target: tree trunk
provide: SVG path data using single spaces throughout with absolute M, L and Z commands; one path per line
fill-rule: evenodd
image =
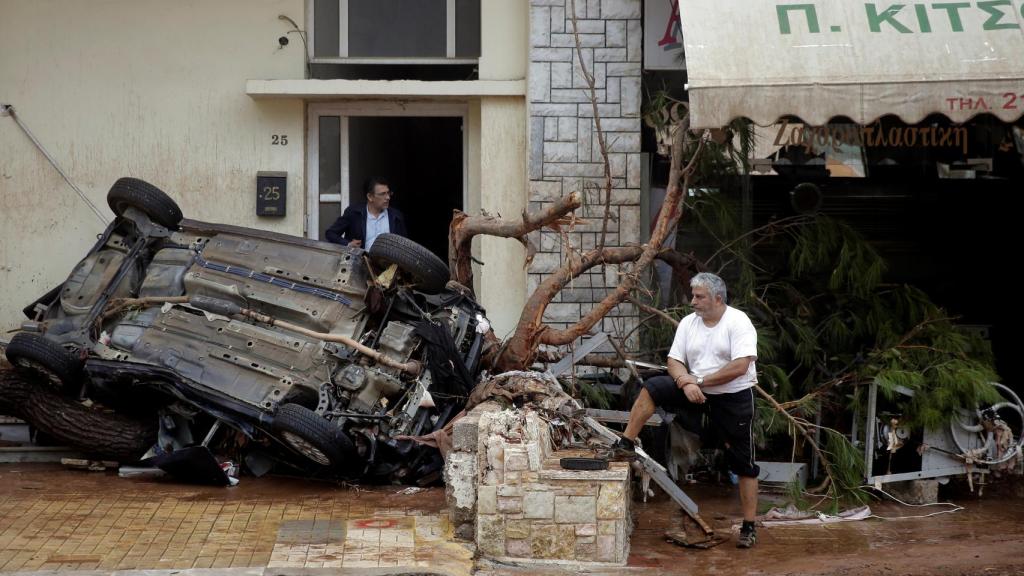
M 503 371 L 524 369 L 533 363 L 538 345 L 543 344 L 559 346 L 568 345 L 587 333 L 618 304 L 624 301 L 637 284 L 640 275 L 661 252 L 664 241 L 676 226 L 682 214 L 682 200 L 689 185 L 694 163 L 702 149 L 702 141 L 688 166 L 683 167 L 687 131 L 686 126 L 680 126 L 673 139 L 668 190 L 649 242 L 643 246 L 620 248 L 595 248 L 577 258 L 570 254 L 566 264 L 546 278 L 528 299 L 514 333 L 495 359 L 496 369 Z M 547 306 L 570 281 L 594 266 L 636 262 L 631 270 L 625 274 L 621 283 L 576 324 L 561 330 L 552 329 L 542 321 Z
M 95 407 L 88 406 L 71 398 L 50 390 L 38 383 L 26 378 L 16 371 L 5 366 L 0 368 L 0 412 L 20 418 L 28 422 L 47 435 L 87 454 L 101 458 L 122 461 L 135 461 L 157 441 L 157 418 L 155 413 L 150 421 L 142 421 Z
M 12 416 L 23 419 L 23 407 L 27 400 L 33 384 L 23 379 L 4 358 L 0 358 L 0 414 Z

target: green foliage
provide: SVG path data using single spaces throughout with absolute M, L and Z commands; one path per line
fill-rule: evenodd
M 832 468 L 831 504 L 862 501 L 863 454 L 842 431 L 849 430 L 853 408 L 864 414 L 865 384 L 877 383 L 882 396 L 894 405 L 902 424 L 913 428 L 942 426 L 961 408 L 973 409 L 979 402 L 991 402 L 998 397 L 989 382 L 997 381 L 990 347 L 977 336 L 964 333 L 918 288 L 885 284 L 886 264 L 877 251 L 849 225 L 821 215 L 805 215 L 779 219 L 753 231 L 744 226 L 736 200 L 719 190 L 725 178 L 748 173 L 747 153 L 753 146 L 753 132 L 747 121 L 736 121 L 727 128 L 723 137 L 706 143 L 688 194 L 680 234 L 709 241 L 696 250 L 706 269 L 724 276 L 729 286 L 730 304 L 748 313 L 758 330 L 758 364 L 760 385 L 786 406 L 787 412 L 808 427 L 820 417 L 823 449 Z M 806 447 L 789 420 L 759 398 L 755 431 L 760 446 L 776 446 L 778 437 L 793 436 L 803 456 Z M 655 350 L 671 340 L 671 328 L 662 322 L 648 323 L 642 338 L 646 350 Z M 672 122 L 671 117 L 657 112 L 679 104 L 664 91 L 650 96 L 644 119 Z M 691 140 L 684 157 L 690 158 L 699 143 Z M 676 318 L 687 310 L 675 309 Z
M 808 217 L 805 223 L 790 234 L 793 244 L 790 254 L 790 269 L 796 278 L 827 278 L 827 289 L 834 292 L 848 292 L 858 297 L 866 297 L 878 286 L 885 268 L 884 263 L 875 250 L 868 244 L 850 227 L 842 223 L 823 216 Z
M 661 349 L 665 347 L 674 339 L 675 327 L 669 323 L 657 318 L 650 318 L 644 322 L 643 330 L 640 331 L 640 358 L 653 363 L 664 364 L 667 352 Z M 653 307 L 658 308 L 677 321 L 691 312 L 689 306 L 679 306 L 663 308 L 660 302 L 661 298 L 657 297 L 652 301 L 644 302 Z
M 779 434 L 788 433 L 790 426 L 789 421 L 780 414 L 767 402 L 761 399 L 755 399 L 755 406 L 754 433 L 755 444 L 762 449 L 767 445 L 768 439 Z
M 866 407 L 861 389 L 870 382 L 877 383 L 882 397 L 893 403 L 903 426 L 932 428 L 944 425 L 960 410 L 999 398 L 990 382 L 997 381 L 990 347 L 977 336 L 959 330 L 952 319 L 916 287 L 884 284 L 886 265 L 875 249 L 848 225 L 821 215 L 791 217 L 752 231 L 744 231 L 737 217 L 738 207 L 723 194 L 707 191 L 688 202 L 691 226 L 721 247 L 709 254 L 700 254 L 707 268 L 724 276 L 730 288 L 730 304 L 747 312 L 758 329 L 758 364 L 760 385 L 782 403 L 801 399 L 786 411 L 809 425 L 821 410 L 823 449 L 831 463 L 834 487 L 830 488 L 831 504 L 861 502 L 865 495 L 857 489 L 863 481 L 863 450 L 838 430 L 850 430 L 852 409 Z M 778 446 L 772 439 L 796 434 L 787 419 L 759 401 L 756 431 L 759 445 Z
M 761 365 L 759 378 L 761 387 L 775 396 L 786 398 L 792 397 L 793 386 L 789 379 L 789 375 L 778 365 L 768 361 Z M 763 357 L 760 352 L 761 345 L 759 341 L 759 359 Z
M 749 151 L 754 147 L 754 132 L 750 123 L 742 119 L 735 119 L 718 134 L 719 138 L 712 138 L 704 143 L 705 152 L 698 158 L 695 168 L 695 183 L 700 184 L 710 178 L 716 178 L 725 175 L 737 175 L 749 172 Z M 697 147 L 697 142 L 693 141 L 685 158 L 691 158 Z
M 921 291 L 911 287 L 898 287 L 887 291 L 878 299 L 889 304 L 886 308 L 876 307 L 873 311 L 873 324 L 879 327 L 878 345 L 858 371 L 859 380 L 875 382 L 885 398 L 903 405 L 902 424 L 912 427 L 936 428 L 945 425 L 958 409 L 998 401 L 1000 394 L 989 384 L 999 379 L 993 369 L 990 347 L 977 336 L 960 331 Z
M 615 399 L 605 387 L 594 381 L 586 379 L 575 378 L 569 383 L 563 382 L 563 387 L 568 391 L 571 396 L 580 400 L 584 407 L 600 409 L 610 409 Z
M 831 428 L 822 428 L 823 448 L 829 459 L 834 487 L 833 494 L 830 504 L 833 511 L 844 505 L 854 504 L 859 505 L 868 501 L 868 494 L 862 490 L 865 469 L 864 467 L 863 452 L 854 447 L 847 437 L 841 433 Z
M 771 438 L 783 433 L 791 435 L 794 433 L 790 420 L 783 416 L 768 402 L 760 398 L 755 399 L 755 417 L 754 430 L 755 442 L 758 446 L 765 447 Z M 819 398 L 812 396 L 806 396 L 790 402 L 788 412 L 795 415 L 805 417 L 815 414 L 821 407 Z
M 743 174 L 749 172 L 749 151 L 753 148 L 755 133 L 751 123 L 742 119 L 735 119 L 721 131 L 716 131 L 712 139 L 704 143 L 705 152 L 697 159 L 694 184 L 699 184 L 704 177 L 713 176 Z M 663 132 L 673 125 L 677 125 L 688 112 L 688 104 L 673 97 L 666 88 L 647 95 L 643 110 L 643 119 L 658 132 Z M 685 162 L 689 162 L 698 148 L 698 141 L 692 137 L 683 156 Z
M 756 282 L 733 295 L 732 304 L 748 311 L 758 328 L 760 348 L 759 365 L 762 380 L 773 386 L 773 395 L 782 402 L 808 393 L 845 375 L 844 385 L 876 382 L 884 397 L 900 404 L 904 425 L 932 427 L 944 424 L 958 409 L 993 399 L 995 392 L 988 383 L 996 381 L 990 348 L 976 336 L 959 331 L 951 319 L 920 290 L 910 286 L 894 286 L 881 283 L 885 265 L 875 250 L 847 225 L 820 215 L 795 220 L 783 229 L 769 230 L 776 251 L 786 254 L 788 266 L 773 267 L 749 254 L 734 259 L 740 266 L 759 270 Z M 705 199 L 694 208 L 714 207 L 711 212 L 717 214 L 723 204 Z M 897 391 L 900 386 L 913 392 L 913 399 Z M 728 249 L 715 259 L 722 261 L 735 250 Z M 753 244 L 766 241 L 754 235 Z M 780 380 L 780 372 L 790 376 Z
M 798 480 L 794 480 L 786 484 L 785 491 L 788 501 L 792 502 L 798 509 L 805 510 L 811 507 L 811 503 L 807 498 Z
M 890 364 L 876 371 L 874 378 L 884 396 L 890 400 L 907 402 L 901 422 L 906 426 L 933 429 L 946 425 L 951 417 L 959 409 L 998 402 L 1000 398 L 998 391 L 990 384 L 998 379 L 991 368 L 979 362 L 955 357 L 937 365 L 925 365 L 916 371 L 907 367 L 928 362 L 923 354 L 912 353 L 896 355 L 897 350 L 890 350 L 888 355 Z M 913 398 L 908 398 L 897 389 L 902 388 L 913 392 Z

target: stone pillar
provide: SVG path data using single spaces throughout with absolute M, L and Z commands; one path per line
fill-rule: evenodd
M 629 466 L 625 463 L 613 463 L 606 471 L 570 471 L 559 468 L 559 457 L 580 454 L 573 452 L 552 452 L 548 424 L 535 413 L 528 411 L 496 411 L 494 405 L 482 405 L 454 425 L 453 449 L 446 466 L 446 479 L 453 522 L 457 535 L 473 534 L 479 555 L 493 559 L 523 563 L 548 563 L 569 566 L 601 566 L 624 565 L 628 556 L 631 521 L 629 513 Z M 475 464 L 468 464 L 468 455 L 475 455 Z M 474 473 L 476 484 L 470 481 Z
M 447 455 L 444 471 L 444 480 L 446 488 L 446 500 L 449 508 L 450 520 L 456 536 L 465 540 L 473 540 L 475 536 L 475 529 L 478 501 L 478 487 L 480 472 L 478 468 L 479 420 L 481 415 L 488 412 L 500 410 L 499 406 L 492 402 L 486 402 L 477 406 L 466 415 L 454 422 L 452 432 L 452 451 Z

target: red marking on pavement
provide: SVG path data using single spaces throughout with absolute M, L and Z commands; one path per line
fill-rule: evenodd
M 381 529 L 392 528 L 398 525 L 398 521 L 393 519 L 366 519 L 362 520 L 357 520 L 353 523 L 355 527 L 363 529 L 369 528 L 374 529 Z

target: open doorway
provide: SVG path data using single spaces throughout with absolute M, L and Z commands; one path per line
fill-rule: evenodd
M 391 205 L 405 214 L 410 237 L 447 261 L 447 233 L 453 209 L 464 209 L 466 169 L 464 128 L 465 116 L 461 109 L 395 109 L 370 105 L 360 107 L 321 105 L 310 109 L 310 221 L 308 229 L 310 237 L 323 238 L 326 230 L 348 205 L 366 202 L 363 186 L 367 178 L 378 176 L 387 179 L 394 194 Z

